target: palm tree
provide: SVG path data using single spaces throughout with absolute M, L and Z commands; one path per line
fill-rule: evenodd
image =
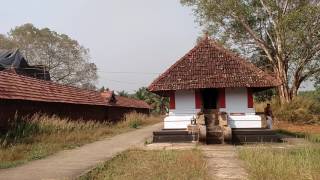
M 117 95 L 125 97 L 131 97 L 131 95 L 127 92 L 124 90 L 120 91 L 117 91 Z
M 146 87 L 142 87 L 138 89 L 133 96 L 134 98 L 145 101 L 146 102 L 153 107 L 153 112 L 161 114 L 164 114 L 167 110 L 167 106 L 168 108 L 169 101 L 167 97 L 162 97 L 149 91 L 148 91 Z

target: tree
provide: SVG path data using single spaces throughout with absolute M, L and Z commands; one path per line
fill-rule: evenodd
M 80 45 L 77 41 L 64 34 L 60 34 L 47 28 L 39 29 L 30 24 L 25 24 L 12 29 L 8 34 L 8 36 L 0 35 L 0 48 L 8 49 L 19 48 L 31 65 L 45 65 L 50 74 L 53 81 L 63 84 L 76 86 L 91 89 L 95 89 L 95 83 L 97 79 L 97 68 L 95 64 L 90 61 L 89 50 Z
M 105 88 L 103 85 L 100 89 L 97 90 L 100 92 L 109 91 L 109 88 Z
M 150 105 L 152 106 L 154 112 L 161 114 L 164 114 L 167 110 L 169 102 L 169 99 L 166 97 L 162 97 L 149 91 L 148 91 L 146 87 L 142 87 L 138 89 L 133 96 L 134 98 L 145 101 L 146 102 Z
M 124 90 L 120 91 L 117 91 L 117 95 L 125 97 L 131 97 L 131 95 L 127 92 Z
M 315 75 L 320 72 L 320 4 L 318 0 L 284 0 L 280 1 L 270 0 L 181 0 L 181 4 L 194 7 L 194 12 L 200 24 L 216 38 L 226 44 L 235 48 L 243 54 L 258 55 L 270 66 L 274 74 L 283 84 L 277 88 L 280 99 L 282 103 L 289 102 L 295 97 L 302 82 L 315 78 Z

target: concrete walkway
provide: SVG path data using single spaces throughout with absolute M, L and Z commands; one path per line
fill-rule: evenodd
M 246 171 L 243 167 L 243 162 L 238 159 L 236 151 L 236 147 L 231 145 L 210 145 L 206 146 L 201 146 L 200 148 L 203 152 L 206 159 L 208 163 L 209 172 L 208 172 L 212 179 L 219 180 L 243 180 L 248 179 L 248 175 Z
M 41 160 L 36 160 L 14 168 L 0 170 L 0 179 L 7 180 L 26 180 L 49 179 L 72 179 L 89 170 L 94 167 L 99 163 L 103 162 L 110 159 L 119 153 L 129 148 L 143 145 L 146 139 L 152 136 L 152 132 L 159 129 L 163 127 L 163 123 L 158 123 L 158 124 L 150 126 L 137 130 L 122 134 L 106 139 L 89 144 L 83 146 L 72 150 L 65 150 Z

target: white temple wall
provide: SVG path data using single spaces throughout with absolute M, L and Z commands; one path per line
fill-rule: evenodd
M 194 90 L 177 90 L 179 91 L 175 91 L 175 109 L 170 109 L 169 116 L 164 119 L 164 128 L 167 129 L 182 129 L 187 128 L 187 126 L 191 123 L 192 117 L 193 119 L 196 113 L 195 104 L 195 95 Z
M 219 109 L 219 111 L 224 111 L 228 113 L 228 122 L 231 128 L 261 128 L 261 120 L 260 116 L 254 115 L 255 111 L 254 108 L 248 108 L 248 95 L 247 88 L 225 88 L 225 98 L 226 108 Z M 174 92 L 175 102 L 175 109 L 170 109 L 169 116 L 164 119 L 164 129 L 185 129 L 191 122 L 191 121 L 199 110 L 195 106 L 195 90 L 179 90 Z M 234 113 L 239 113 L 236 115 L 232 114 Z
M 179 91 L 175 91 L 175 109 L 169 111 L 173 114 L 178 115 L 193 115 L 196 113 L 195 104 L 195 95 L 194 90 L 177 90 Z
M 248 97 L 247 88 L 225 88 L 225 92 L 226 108 L 220 110 L 220 111 L 225 110 L 225 112 L 230 113 L 253 113 L 255 112 L 254 108 L 248 108 Z

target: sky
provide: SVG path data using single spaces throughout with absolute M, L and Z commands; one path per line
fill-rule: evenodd
M 190 8 L 182 6 L 178 0 L 77 0 L 53 0 L 49 1 L 37 0 L 29 0 L 27 1 L 15 0 L 1 2 L 3 7 L 0 13 L 1 26 L 0 33 L 4 34 L 14 27 L 27 23 L 31 23 L 39 28 L 48 27 L 57 32 L 66 34 L 77 41 L 85 47 L 90 49 L 91 60 L 97 65 L 99 78 L 98 83 L 98 87 L 104 86 L 117 91 L 124 90 L 132 92 L 143 86 L 147 86 L 161 73 L 169 67 L 195 45 L 197 37 L 201 34 L 201 30 L 195 20 Z
M 180 4 L 179 0 L 66 0 L 53 0 L 49 1 L 37 0 L 30 0 L 26 1 L 18 0 L 2 1 L 1 3 L 4 8 L 0 12 L 0 20 L 1 24 L 0 33 L 5 34 L 15 27 L 27 23 L 31 23 L 40 28 L 47 27 L 57 32 L 66 34 L 75 39 L 83 46 L 90 49 L 91 61 L 97 65 L 99 79 L 97 84 L 98 88 L 103 86 L 116 91 L 124 90 L 132 93 L 140 87 L 149 85 L 159 74 L 163 72 L 186 53 L 195 45 L 197 37 L 201 36 L 201 29 L 196 22 L 191 9 Z M 302 89 L 309 88 L 311 85 L 305 84 Z

